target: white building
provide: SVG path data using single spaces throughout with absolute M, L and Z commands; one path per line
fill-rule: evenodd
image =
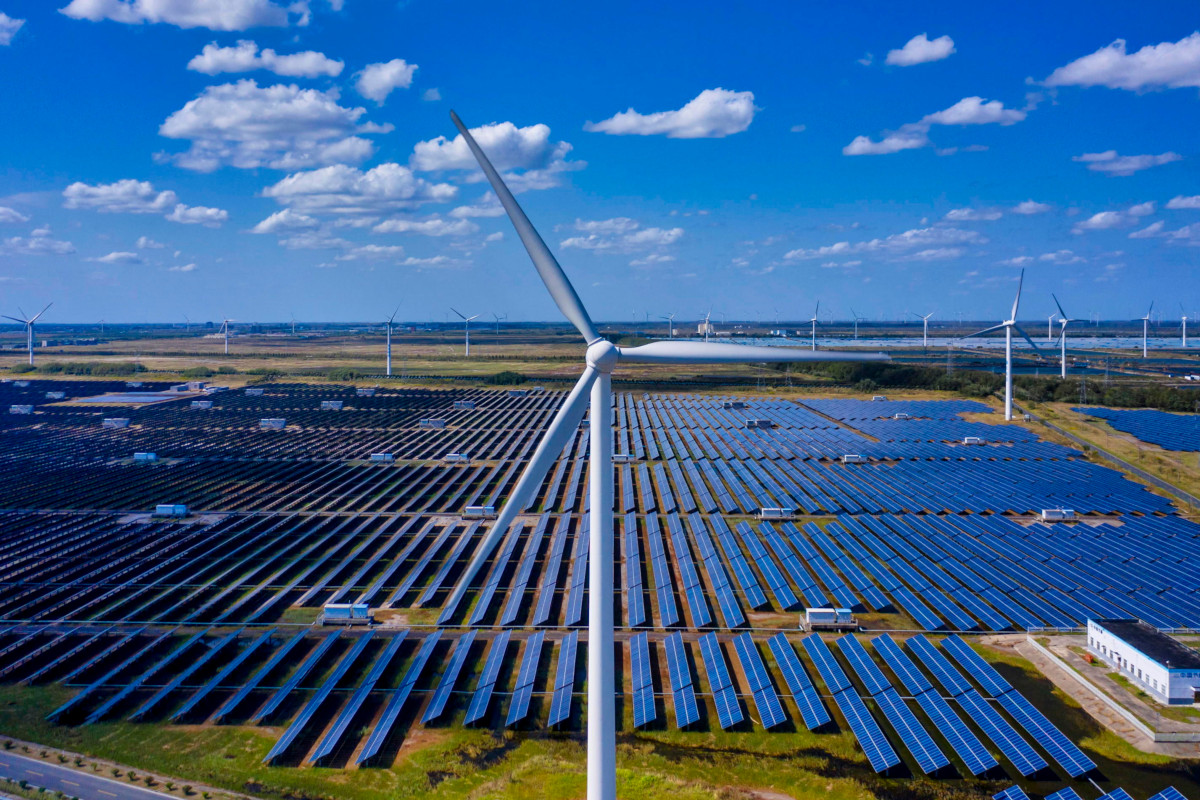
M 716 335 L 715 329 L 711 323 L 707 322 L 700 322 L 697 327 L 697 334 L 701 336 L 707 335 L 711 336 Z
M 1196 702 L 1200 691 L 1200 653 L 1142 621 L 1129 619 L 1088 620 L 1088 648 L 1091 653 L 1111 666 L 1132 683 L 1145 691 L 1161 703 L 1170 704 L 1191 704 Z

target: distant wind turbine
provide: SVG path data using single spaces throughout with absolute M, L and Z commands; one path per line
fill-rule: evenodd
M 1051 313 L 1048 317 L 1048 329 L 1047 342 L 1054 342 L 1055 340 L 1052 329 L 1054 319 L 1056 315 L 1055 313 Z
M 469 357 L 470 352 L 469 325 L 470 321 L 477 319 L 480 315 L 478 314 L 468 317 L 459 312 L 451 306 L 451 310 L 464 321 L 465 341 L 465 356 Z
M 851 307 L 853 317 L 854 329 L 854 339 L 857 340 L 858 338 L 858 326 L 860 321 L 866 321 L 867 318 L 859 316 L 855 310 Z
M 225 318 L 224 317 L 221 331 L 224 336 L 224 353 L 229 354 L 229 323 L 235 320 Z
M 294 338 L 295 334 L 295 329 L 296 319 L 293 311 L 290 316 L 291 316 L 291 334 Z
M 386 321 L 386 377 L 392 377 L 392 333 L 393 323 L 399 309 L 399 304 L 393 313 Z
M 676 315 L 677 314 L 673 313 L 669 315 L 660 315 L 660 319 L 661 318 L 668 321 L 669 329 L 669 338 L 673 339 L 674 337 L 673 320 Z
M 1061 328 L 1059 336 L 1060 352 L 1060 366 L 1061 368 L 1060 377 L 1067 378 L 1066 345 L 1066 331 L 1068 324 L 1074 320 L 1068 318 L 1056 296 L 1052 294 L 1055 303 L 1060 317 L 1060 324 Z
M 711 307 L 704 317 L 703 325 L 704 337 L 704 342 L 708 344 L 711 330 L 710 320 L 712 312 Z
M 811 350 L 815 352 L 817 348 L 816 341 L 816 327 L 818 323 L 819 307 L 819 300 L 818 300 L 815 308 L 814 315 L 810 320 L 811 326 Z
M 190 334 L 190 318 L 186 315 L 184 315 L 185 319 L 185 332 Z
M 1179 303 L 1182 314 L 1181 322 L 1182 340 L 1181 346 L 1186 349 L 1187 345 L 1187 323 L 1188 317 L 1182 303 Z
M 446 603 L 442 619 L 449 616 L 518 513 L 524 507 L 578 429 L 590 401 L 588 597 L 587 734 L 587 796 L 589 800 L 616 800 L 616 669 L 614 638 L 614 562 L 612 428 L 613 424 L 611 374 L 622 363 L 672 365 L 840 360 L 859 361 L 887 359 L 885 355 L 827 352 L 818 357 L 790 348 L 741 346 L 729 343 L 655 342 L 625 349 L 603 339 L 560 265 L 461 120 L 452 112 L 454 123 L 486 175 L 557 307 L 581 334 L 586 344 L 585 369 L 552 421 L 491 528 L 487 532 Z
M 6 315 L 5 318 L 24 325 L 26 329 L 28 353 L 28 365 L 34 366 L 34 327 L 38 319 L 51 307 L 52 303 L 48 303 L 43 309 L 31 318 L 18 306 L 18 309 L 22 316 L 20 319 Z
M 923 322 L 923 347 L 927 348 L 928 340 L 928 321 L 934 312 L 925 315 L 921 315 L 914 312 L 909 312 L 914 316 L 922 320 Z
M 1023 281 L 1024 269 L 1020 274 L 1017 293 L 1012 308 L 1011 315 L 1008 319 L 997 325 L 968 335 L 964 338 L 979 336 L 999 330 L 1004 330 L 1006 339 L 1005 350 L 1005 420 L 1012 420 L 1012 402 L 1013 398 L 1012 389 L 1013 380 L 1012 367 L 1012 334 L 1014 329 L 1028 341 L 1035 351 L 1040 352 L 1031 338 L 1018 326 L 1016 322 Z
M 1153 309 L 1154 302 L 1152 301 L 1146 315 L 1141 318 L 1137 318 L 1132 321 L 1141 321 L 1143 324 L 1143 357 L 1144 359 L 1148 357 L 1148 326 L 1151 319 L 1151 313 Z
M 503 315 L 499 315 L 493 312 L 493 316 L 495 321 L 495 333 L 498 334 L 499 332 L 499 323 L 503 320 L 507 320 L 507 314 Z

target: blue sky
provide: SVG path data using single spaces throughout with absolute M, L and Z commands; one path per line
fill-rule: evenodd
M 735 319 L 808 318 L 817 299 L 833 316 L 895 317 L 909 311 L 983 319 L 1004 315 L 1019 267 L 1027 269 L 1024 318 L 1048 315 L 1055 291 L 1073 316 L 1139 317 L 1152 299 L 1170 317 L 1200 309 L 1200 152 L 1200 10 L 1193 4 L 1026 3 L 987 8 L 961 4 L 617 3 L 595 4 L 332 0 L 0 0 L 0 312 L 56 301 L 46 322 L 205 320 L 376 319 L 401 302 L 404 320 L 443 320 L 449 308 L 522 320 L 555 319 L 555 312 L 504 217 L 499 217 L 447 116 L 454 107 L 495 157 L 596 319 L 628 318 L 636 311 L 694 319 L 710 306 Z

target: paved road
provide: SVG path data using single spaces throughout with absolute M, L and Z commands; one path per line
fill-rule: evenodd
M 161 800 L 170 796 L 91 773 L 87 773 L 39 758 L 33 758 L 0 750 L 0 775 L 17 781 L 24 780 L 33 785 L 87 800 Z

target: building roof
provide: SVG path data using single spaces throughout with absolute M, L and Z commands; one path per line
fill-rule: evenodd
M 1144 622 L 1134 619 L 1097 619 L 1092 621 L 1153 660 L 1171 669 L 1200 669 L 1200 653 Z

